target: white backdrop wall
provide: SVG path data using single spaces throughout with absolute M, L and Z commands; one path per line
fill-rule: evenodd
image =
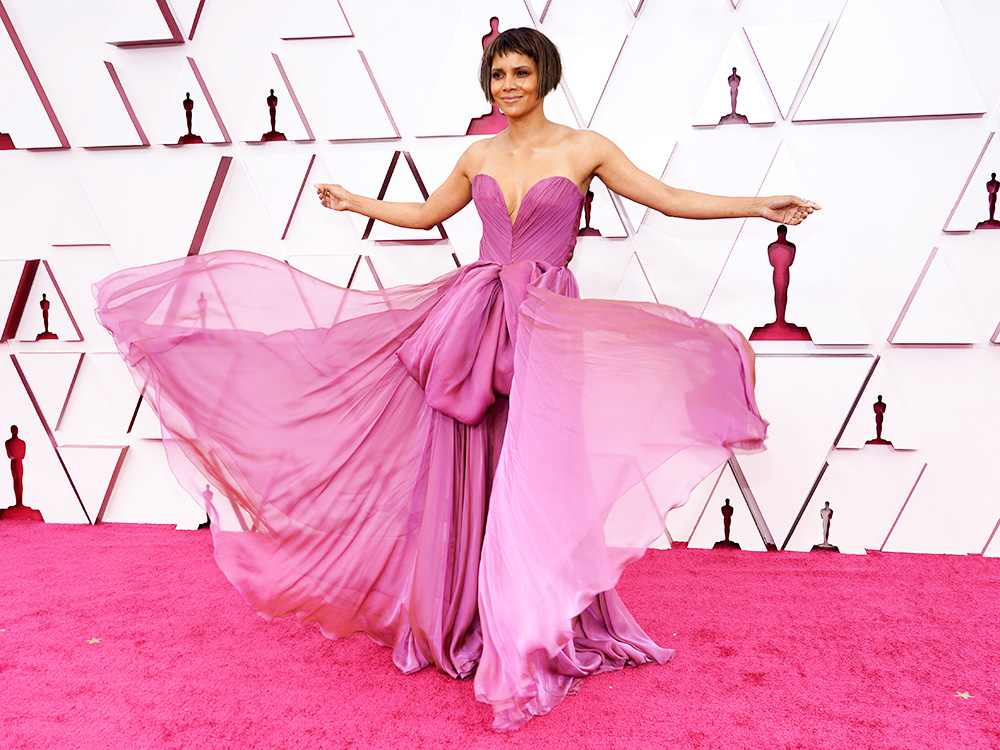
M 335 283 L 363 288 L 427 280 L 477 256 L 478 222 L 471 206 L 443 225 L 448 237 L 376 225 L 364 240 L 365 221 L 320 209 L 308 185 L 335 179 L 358 193 L 377 194 L 397 151 L 406 153 L 428 189 L 440 184 L 467 143 L 468 122 L 487 111 L 476 83 L 476 66 L 491 15 L 509 26 L 536 25 L 559 43 L 565 59 L 565 83 L 545 104 L 551 118 L 611 136 L 639 166 L 675 185 L 728 194 L 795 192 L 818 200 L 824 211 L 787 233 L 798 248 L 791 274 L 787 319 L 809 329 L 813 341 L 757 341 L 759 402 L 771 425 L 768 452 L 741 457 L 700 486 L 689 504 L 667 519 L 670 539 L 708 547 L 721 537 L 719 507 L 727 496 L 734 501 L 733 537 L 746 549 L 807 549 L 821 540 L 819 510 L 827 500 L 835 510 L 830 540 L 844 552 L 893 551 L 1000 554 L 1000 494 L 996 479 L 1000 414 L 1000 231 L 975 227 L 988 213 L 986 182 L 1000 167 L 1000 79 L 995 60 L 1000 7 L 991 0 L 372 0 L 262 2 L 256 0 L 0 0 L 0 127 L 16 148 L 0 151 L 0 290 L 9 336 L 0 346 L 0 424 L 17 424 L 26 443 L 25 501 L 52 522 L 128 521 L 196 525 L 205 516 L 168 473 L 155 422 L 94 315 L 90 284 L 121 267 L 233 247 L 269 254 Z M 775 318 L 768 250 L 776 228 L 765 221 L 687 222 L 650 214 L 595 185 L 593 224 L 603 236 L 582 238 L 572 264 L 586 296 L 655 300 L 736 325 L 746 334 Z M 418 184 L 402 156 L 390 178 L 387 197 L 419 200 Z M 730 110 L 728 75 L 736 66 L 741 77 L 737 106 L 749 124 L 713 125 Z M 265 98 L 272 87 L 279 98 L 277 125 L 288 141 L 254 144 L 270 126 Z M 875 434 L 873 404 L 880 394 L 888 406 L 883 434 L 894 446 L 865 445 Z M 194 130 L 206 143 L 174 146 L 186 129 L 181 101 L 191 93 Z M 51 301 L 50 327 L 60 338 L 40 341 L 42 293 Z M 0 508 L 13 502 L 11 483 L 0 480 Z

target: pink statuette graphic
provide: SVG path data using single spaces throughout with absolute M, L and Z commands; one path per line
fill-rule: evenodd
M 892 446 L 892 442 L 882 438 L 882 434 L 884 419 L 887 407 L 881 395 L 877 395 L 877 400 L 873 405 L 873 409 L 875 417 L 876 438 L 866 441 L 866 445 L 879 445 Z
M 579 229 L 578 236 L 601 236 L 601 232 L 597 229 L 590 226 L 593 201 L 595 196 L 592 190 L 588 189 L 584 199 L 583 214 L 584 222 L 584 226 Z
M 271 129 L 260 137 L 262 141 L 285 141 L 286 138 L 284 134 L 276 130 L 276 115 L 278 99 L 272 87 L 269 95 L 266 100 L 269 111 L 270 123 Z
M 193 117 L 194 101 L 192 100 L 189 92 L 187 92 L 182 103 L 185 114 L 187 133 L 181 136 L 178 141 L 178 145 L 182 145 L 199 143 L 203 143 L 202 138 L 192 132 L 193 122 Z
M 26 453 L 26 446 L 25 441 L 18 437 L 18 429 L 17 425 L 11 425 L 11 437 L 5 441 L 5 447 L 10 463 L 15 501 L 15 505 L 0 511 L 0 519 L 7 520 L 43 520 L 41 512 L 23 504 L 23 463 Z
M 824 506 L 820 511 L 823 538 L 822 542 L 813 546 L 811 551 L 840 552 L 839 548 L 829 542 L 830 527 L 834 512 L 830 505 L 829 501 L 825 501 Z
M 471 120 L 465 135 L 491 135 L 499 133 L 507 128 L 507 118 L 500 110 L 498 104 L 493 103 L 490 111 L 482 116 Z M 499 35 L 499 19 L 493 16 L 490 20 L 490 32 L 482 38 L 482 45 L 484 51 L 495 37 Z
M 36 336 L 36 340 L 49 340 L 58 339 L 58 335 L 49 330 L 49 314 L 51 303 L 47 298 L 46 294 L 42 294 L 42 298 L 39 303 L 41 310 L 43 325 L 43 331 Z
M 738 89 L 740 84 L 741 78 L 737 73 L 737 67 L 732 67 L 732 73 L 727 80 L 730 89 L 731 109 L 730 113 L 720 118 L 719 124 L 748 124 L 750 120 L 745 116 L 736 112 L 738 93 Z
M 1000 181 L 997 180 L 997 173 L 993 172 L 990 179 L 986 184 L 988 198 L 989 212 L 989 218 L 977 224 L 976 229 L 1000 229 L 1000 220 L 996 220 L 996 210 L 998 194 L 1000 190 Z
M 783 224 L 777 228 L 778 239 L 768 246 L 768 259 L 773 268 L 773 278 L 775 313 L 775 321 L 766 325 L 754 328 L 750 336 L 750 340 L 795 341 L 812 341 L 807 328 L 787 322 L 785 318 L 790 277 L 790 267 L 794 261 L 796 246 L 786 239 L 787 227 Z

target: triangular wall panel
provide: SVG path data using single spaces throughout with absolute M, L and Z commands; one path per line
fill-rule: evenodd
M 775 123 L 771 100 L 756 60 L 748 50 L 745 36 L 738 31 L 734 31 L 710 79 L 708 88 L 693 121 L 695 126 L 716 126 L 724 124 L 731 127 L 740 126 L 733 116 L 733 93 L 736 93 L 735 113 L 744 117 L 742 125 Z
M 281 60 L 276 53 L 272 53 L 264 65 L 264 70 L 258 78 L 256 86 L 252 89 L 254 96 L 249 104 L 239 138 L 243 141 L 254 143 L 263 143 L 278 137 L 272 134 L 270 116 L 270 97 L 275 97 L 275 118 L 274 133 L 280 134 L 286 141 L 311 141 L 315 139 L 309 122 Z
M 805 75 L 820 49 L 821 42 L 829 26 L 827 22 L 794 23 L 745 26 L 743 29 L 781 115 L 787 117 L 804 80 Z
M 303 111 L 308 113 L 309 122 L 316 138 L 337 141 L 398 139 L 400 135 L 367 58 L 362 51 L 348 46 L 330 46 L 318 48 L 311 45 L 307 48 L 294 47 L 282 51 L 281 60 L 285 72 L 290 80 L 294 81 L 295 91 Z M 337 71 L 337 75 L 330 75 L 328 71 Z
M 963 296 L 956 285 L 943 255 L 936 246 L 931 252 L 926 263 L 887 338 L 893 344 L 972 344 L 980 341 L 980 336 L 966 308 Z
M 870 369 L 872 359 L 867 356 L 760 356 L 756 360 L 757 379 L 756 390 L 758 407 L 769 423 L 766 451 L 742 456 L 738 459 L 749 485 L 770 530 L 779 545 L 785 539 L 826 462 L 835 439 Z
M 278 28 L 279 37 L 284 40 L 350 37 L 354 35 L 342 6 L 338 0 L 289 0 L 286 4 L 287 9 Z
M 105 36 L 107 43 L 124 48 L 170 45 L 184 43 L 184 37 L 167 0 L 118 0 L 114 6 Z
M 984 113 L 985 109 L 939 0 L 913 0 L 907 3 L 903 13 L 897 0 L 849 0 L 833 33 L 822 60 L 794 117 L 795 121 L 907 117 Z
M 950 510 L 948 498 L 944 494 L 930 469 L 925 469 L 922 473 L 881 549 L 888 552 L 910 552 L 940 554 L 966 554 L 966 546 L 959 528 Z
M 4 103 L 0 115 L 0 148 L 69 148 L 70 144 L 22 43 L 2 2 L 0 2 L 0 16 L 5 32 L 0 32 L 0 100 Z
M 82 132 L 79 138 L 79 145 L 89 148 L 113 148 L 149 146 L 149 141 L 140 123 L 113 64 L 104 60 L 101 72 L 95 76 L 94 87 Z
M 990 189 L 1000 173 L 1000 140 L 995 132 L 991 132 L 987 137 L 979 156 L 944 226 L 944 231 L 953 232 L 965 232 L 978 230 L 985 232 L 995 232 L 1000 243 L 1000 208 L 997 204 L 1000 200 L 1000 189 L 994 191 L 993 223 L 990 222 Z

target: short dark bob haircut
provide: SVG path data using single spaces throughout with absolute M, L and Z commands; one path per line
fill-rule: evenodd
M 484 51 L 480 72 L 480 84 L 488 102 L 495 104 L 491 91 L 491 77 L 494 58 L 514 53 L 520 53 L 532 59 L 537 67 L 538 81 L 537 97 L 541 99 L 556 88 L 561 79 L 562 69 L 560 56 L 557 48 L 545 35 L 533 28 L 521 27 L 506 30 L 493 39 Z

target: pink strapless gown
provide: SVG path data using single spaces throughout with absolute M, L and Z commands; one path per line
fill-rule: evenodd
M 651 304 L 581 299 L 567 263 L 575 242 L 583 198 L 573 181 L 555 175 L 538 182 L 526 195 L 512 227 L 498 183 L 484 174 L 473 179 L 473 197 L 484 226 L 480 260 L 426 284 L 369 292 L 336 288 L 269 258 L 229 250 L 119 272 L 96 285 L 97 311 L 159 415 L 169 459 L 178 479 L 211 514 L 217 562 L 249 604 L 267 618 L 293 614 L 335 639 L 360 631 L 393 649 L 393 661 L 406 673 L 431 665 L 453 677 L 475 676 L 476 697 L 493 705 L 497 729 L 512 729 L 555 706 L 585 675 L 672 658 L 642 631 L 613 590 L 621 572 L 662 532 L 664 513 L 685 502 L 691 489 L 738 448 L 758 448 L 766 432 L 748 383 L 748 363 L 733 329 L 691 318 L 677 309 Z M 656 473 L 658 494 L 648 492 L 646 479 Z

